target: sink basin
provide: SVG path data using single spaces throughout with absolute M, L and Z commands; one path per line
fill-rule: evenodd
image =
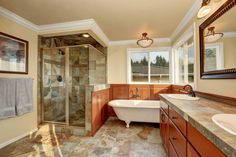
M 167 95 L 171 98 L 185 100 L 199 100 L 199 97 L 192 97 L 188 95 L 184 94 L 169 94 L 171 95 Z
M 236 114 L 217 114 L 212 117 L 213 122 L 226 131 L 234 135 L 236 135 Z

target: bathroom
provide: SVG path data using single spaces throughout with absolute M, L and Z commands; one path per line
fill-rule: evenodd
M 236 157 L 236 151 L 236 84 L 236 39 L 236 22 L 234 16 L 236 12 L 236 0 L 174 0 L 170 1 L 152 0 L 148 3 L 144 0 L 136 1 L 132 0 L 124 1 L 67 1 L 32 1 L 28 0 L 16 1 L 0 0 L 0 140 L 0 157 L 29 157 L 33 156 L 52 157 L 144 157 Z

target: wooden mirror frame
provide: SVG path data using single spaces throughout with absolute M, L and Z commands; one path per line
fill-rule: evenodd
M 229 69 L 219 70 L 204 72 L 204 54 L 205 50 L 204 41 L 204 31 L 208 26 L 219 18 L 236 5 L 236 0 L 228 0 L 216 11 L 199 26 L 200 50 L 200 73 L 201 79 L 236 79 L 236 68 Z

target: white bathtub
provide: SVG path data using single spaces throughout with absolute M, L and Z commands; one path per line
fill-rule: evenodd
M 160 102 L 158 101 L 140 100 L 113 100 L 109 102 L 109 106 L 113 107 L 114 110 L 119 119 L 122 120 L 126 122 L 126 126 L 128 129 L 130 122 L 144 122 L 159 123 L 160 121 L 159 115 L 160 113 Z

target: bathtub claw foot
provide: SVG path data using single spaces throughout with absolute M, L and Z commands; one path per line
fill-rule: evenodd
M 130 128 L 129 127 L 130 122 L 126 122 L 126 128 Z

